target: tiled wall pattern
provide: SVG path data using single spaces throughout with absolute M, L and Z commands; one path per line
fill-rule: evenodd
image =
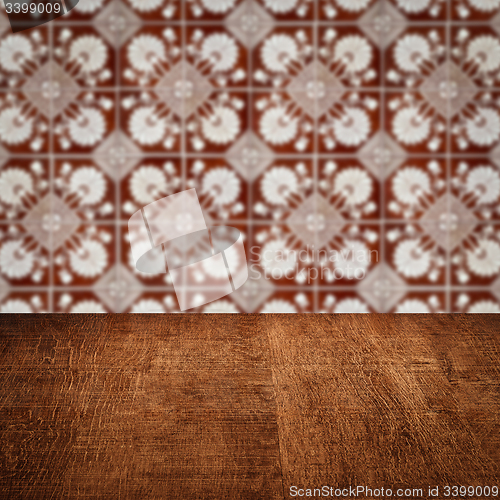
M 499 312 L 500 305 L 500 0 L 82 0 L 70 14 L 39 28 L 13 35 L 4 15 L 0 24 L 0 311 L 5 312 L 177 311 L 178 305 L 168 275 L 144 275 L 133 269 L 126 225 L 131 213 L 157 199 L 195 186 L 208 223 L 232 225 L 244 233 L 251 278 L 238 292 L 200 309 L 215 312 L 463 312 Z M 352 268 L 353 255 L 371 256 Z

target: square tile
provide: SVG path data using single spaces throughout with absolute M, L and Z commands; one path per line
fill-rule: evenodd
M 336 289 L 328 290 L 320 291 L 317 312 L 320 313 L 364 313 L 377 312 L 360 296 L 352 291 L 340 291 Z
M 176 296 L 172 291 L 158 292 L 146 291 L 130 304 L 123 312 L 134 313 L 157 313 L 176 312 L 180 312 Z
M 51 107 L 56 112 L 52 118 L 53 122 L 53 152 L 61 154 L 75 153 L 80 154 L 91 153 L 103 143 L 113 132 L 116 126 L 116 96 L 114 92 L 96 91 L 91 90 L 81 92 L 81 88 L 75 91 L 65 89 L 61 90 L 61 100 L 70 102 L 62 109 Z M 53 101 L 57 98 L 53 97 Z
M 500 233 L 498 224 L 491 222 L 479 224 L 472 228 L 469 225 L 465 226 L 458 222 L 456 226 L 456 230 L 463 237 L 459 243 L 451 249 L 450 261 L 451 269 L 451 279 L 453 284 L 459 286 L 494 286 L 500 275 L 500 246 L 499 239 Z
M 446 284 L 447 274 L 446 270 L 448 242 L 449 237 L 444 224 L 434 223 L 429 223 L 425 225 L 419 225 L 411 224 L 387 224 L 383 235 L 384 241 L 384 253 L 383 258 L 392 271 L 408 285 L 415 286 L 420 285 L 428 287 Z
M 0 156 L 6 156 L 10 154 L 33 155 L 47 154 L 50 150 L 51 140 L 49 131 L 51 122 L 44 112 L 45 103 L 51 95 L 43 91 L 22 93 L 14 90 L 0 92 Z
M 334 285 L 350 288 L 365 289 L 364 281 L 368 279 L 379 263 L 382 256 L 381 252 L 380 225 L 358 224 L 348 224 L 341 227 L 338 223 L 325 224 L 325 229 L 329 227 L 331 236 L 328 242 L 324 230 L 321 226 L 316 229 L 314 260 L 318 271 L 318 283 L 323 286 L 330 286 Z
M 318 19 L 325 21 L 346 21 L 355 22 L 373 11 L 378 14 L 382 9 L 382 3 L 375 0 L 364 0 L 357 2 L 350 2 L 346 0 L 320 0 L 318 3 Z
M 50 62 L 46 68 L 42 66 L 38 73 L 31 77 L 36 82 L 43 80 L 46 74 L 52 75 L 52 82 L 56 78 L 61 89 L 80 87 L 86 88 L 109 87 L 114 87 L 117 82 L 115 54 L 114 45 L 92 25 L 76 25 L 56 27 L 53 31 L 53 43 Z
M 316 71 L 323 81 L 325 91 L 332 86 L 349 88 L 368 87 L 380 87 L 381 49 L 377 39 L 373 41 L 369 35 L 365 33 L 362 26 L 351 25 L 345 26 L 341 25 L 334 27 L 321 27 L 318 32 L 318 53 L 319 63 Z
M 51 50 L 49 43 L 49 35 L 47 26 L 41 26 L 35 29 L 31 29 L 25 34 L 13 34 L 10 28 L 4 30 L 0 35 L 0 46 L 4 55 L 0 67 L 0 78 L 1 86 L 19 90 L 30 81 L 33 76 L 48 64 Z
M 480 2 L 473 0 L 461 0 L 452 3 L 450 15 L 451 19 L 459 21 L 473 21 L 486 23 L 491 20 L 491 21 L 495 22 L 500 12 L 500 6 L 495 3 L 497 2 L 487 3 Z
M 311 0 L 253 0 L 257 3 L 270 15 L 277 21 L 285 22 L 288 21 L 311 21 L 316 17 L 315 6 L 315 2 Z
M 207 86 L 220 89 L 229 88 L 248 87 L 249 78 L 248 71 L 248 60 L 249 56 L 247 47 L 224 25 L 207 26 L 206 24 L 196 25 L 190 24 L 187 28 L 185 35 L 186 40 L 184 68 L 186 76 L 188 72 L 193 73 L 193 78 L 189 80 L 195 85 L 199 79 L 205 79 Z
M 423 2 L 419 2 L 406 0 L 387 0 L 387 3 L 389 3 L 403 15 L 409 22 L 444 22 L 448 16 L 448 2 L 445 0 L 432 0 Z
M 54 249 L 53 262 L 53 283 L 59 286 L 92 286 L 114 265 L 116 248 L 115 239 L 115 224 L 81 224 L 78 228 L 62 226 L 66 238 L 59 247 Z
M 230 224 L 246 220 L 248 215 L 248 187 L 245 180 L 238 171 L 234 169 L 226 159 L 213 157 L 201 157 L 197 159 L 189 159 L 186 164 L 186 189 L 196 188 L 206 223 L 210 225 L 213 223 L 222 224 L 226 223 Z
M 489 153 L 496 155 L 499 149 L 500 131 L 499 98 L 500 93 L 487 90 L 481 90 L 470 99 L 465 106 L 460 109 L 453 109 L 449 116 L 450 122 L 451 145 L 450 149 L 453 154 L 459 154 L 463 153 L 474 154 L 485 154 Z
M 455 26 L 450 34 L 450 52 L 452 60 L 456 67 L 461 68 L 461 72 L 460 77 L 456 79 L 459 88 L 464 86 L 465 79 L 467 79 L 467 86 L 472 87 L 471 83 L 479 88 L 484 87 L 489 88 L 498 87 L 500 77 L 498 64 L 495 57 L 496 48 L 500 43 L 500 34 L 492 22 L 490 25 L 472 26 L 466 24 Z
M 131 145 L 139 154 L 146 153 L 179 153 L 183 138 L 183 119 L 167 103 L 156 91 L 139 92 L 135 91 L 122 91 L 119 98 L 120 114 L 120 121 L 119 125 L 120 135 L 130 141 Z
M 384 125 L 385 131 L 398 146 L 408 154 L 428 154 L 443 153 L 447 150 L 448 124 L 449 117 L 447 113 L 448 107 L 448 97 L 437 91 L 422 92 L 413 91 L 409 92 L 387 92 L 384 113 Z
M 252 94 L 252 131 L 272 151 L 279 154 L 311 154 L 314 150 L 314 120 L 310 114 L 310 110 L 305 111 L 302 106 L 293 99 L 291 95 L 285 92 L 278 91 L 274 92 L 261 92 Z
M 49 295 L 46 290 L 34 290 L 30 292 L 17 292 L 13 291 L 2 296 L 0 291 L 0 313 L 41 313 L 50 312 L 49 301 Z
M 348 91 L 331 107 L 326 110 L 319 108 L 317 126 L 317 150 L 324 154 L 354 154 L 360 152 L 365 145 L 369 143 L 371 139 L 377 135 L 381 127 L 380 94 L 373 92 Z
M 118 2 L 115 0 L 95 0 L 88 2 L 83 2 L 82 6 L 80 3 L 66 15 L 56 19 L 57 24 L 95 23 L 104 13 L 111 11 L 115 12 Z
M 484 221 L 495 220 L 500 217 L 498 198 L 500 194 L 497 190 L 499 186 L 499 177 L 498 166 L 495 159 L 474 157 L 453 158 L 451 165 L 451 195 L 467 207 L 469 211 L 473 213 L 475 218 Z
M 121 205 L 120 209 L 121 217 L 124 221 L 128 221 L 131 215 L 145 206 L 157 200 L 169 195 L 182 191 L 183 175 L 183 168 L 180 159 L 176 158 L 169 159 L 167 158 L 149 157 L 151 158 L 137 158 L 137 164 L 121 179 L 120 188 L 120 195 Z
M 496 313 L 500 312 L 500 300 L 498 296 L 486 288 L 482 290 L 475 289 L 468 291 L 454 292 L 452 295 L 452 308 L 453 312 L 462 313 Z
M 116 209 L 116 192 L 114 179 L 110 177 L 108 173 L 100 167 L 99 163 L 90 158 L 83 159 L 61 158 L 56 161 L 54 167 L 54 199 L 58 199 L 58 205 L 64 205 L 68 211 L 72 212 L 83 221 L 113 221 L 117 218 Z
M 408 26 L 386 47 L 385 54 L 384 67 L 385 71 L 384 78 L 384 83 L 388 88 L 392 87 L 405 88 L 409 90 L 425 89 L 431 91 L 437 91 L 445 88 L 450 74 L 456 69 L 447 61 L 446 30 L 444 26 L 433 27 Z M 467 75 L 461 75 L 459 68 L 457 72 L 463 77 L 456 83 L 463 87 L 467 81 Z
M 71 290 L 66 292 L 54 294 L 55 310 L 54 312 L 73 313 L 96 313 L 119 312 L 117 311 L 108 309 L 104 303 L 93 293 L 90 291 L 75 291 Z
M 182 32 L 180 27 L 147 26 L 137 30 L 119 47 L 120 55 L 120 67 L 119 84 L 123 87 L 139 87 L 143 89 L 168 88 L 175 89 L 178 81 L 185 75 L 182 57 Z
M 386 219 L 400 219 L 408 221 L 424 221 L 437 222 L 448 213 L 450 207 L 455 204 L 447 193 L 447 166 L 446 161 L 427 158 L 411 157 L 404 160 L 399 167 L 385 179 L 385 202 L 384 213 Z M 460 214 L 467 214 L 465 206 Z
M 299 290 L 291 291 L 278 290 L 269 297 L 267 299 L 255 312 L 264 313 L 306 313 L 314 311 L 314 301 L 313 294 L 307 290 L 303 291 Z
M 255 88 L 263 87 L 274 89 L 292 89 L 307 90 L 316 79 L 317 68 L 318 64 L 314 46 L 314 33 L 313 28 L 306 28 L 294 26 L 277 25 L 271 28 L 266 35 L 252 50 L 252 83 Z
M 409 313 L 413 313 L 417 314 L 424 313 L 439 313 L 450 312 L 446 310 L 446 294 L 439 290 L 434 291 L 430 290 L 424 293 L 418 292 L 408 292 L 403 299 L 401 299 L 391 312 L 408 314 Z
M 249 244 L 251 254 L 252 270 L 256 279 L 270 282 L 273 287 L 280 287 L 309 286 L 317 281 L 318 274 L 311 251 L 313 243 L 312 239 L 303 241 L 294 229 L 285 224 L 254 225 L 252 237 Z M 311 236 L 314 237 L 314 231 Z
M 226 152 L 237 143 L 247 129 L 249 121 L 248 98 L 245 92 L 237 91 L 219 92 L 212 92 L 190 115 L 185 117 L 186 147 L 186 152 L 199 154 L 212 153 L 220 154 Z
M 328 218 L 350 221 L 371 220 L 379 220 L 381 216 L 380 203 L 380 180 L 364 163 L 357 158 L 344 158 L 340 157 L 333 160 L 323 160 L 319 162 L 318 183 L 318 195 L 323 203 L 327 202 L 330 208 L 331 213 Z
M 51 252 L 50 248 L 45 239 L 39 237 L 39 233 L 47 231 L 47 227 L 39 224 L 21 224 L 13 223 L 9 224 L 1 223 L 0 228 L 0 276 L 1 282 L 9 287 L 46 286 L 50 283 Z
M 144 23 L 160 21 L 166 24 L 172 21 L 180 20 L 183 13 L 183 2 L 180 0 L 148 0 L 144 1 L 140 0 L 123 0 L 123 2 L 128 9 Z
M 21 158 L 4 157 L 0 161 L 0 222 L 20 221 L 26 218 L 34 223 L 42 222 L 43 214 L 37 215 L 37 207 L 48 194 L 50 189 L 50 166 L 47 159 Z
M 314 169 L 313 162 L 309 159 L 301 159 L 282 158 L 269 161 L 269 166 L 257 177 L 252 185 L 252 191 L 253 209 L 251 217 L 257 220 L 265 220 L 277 222 L 282 221 L 291 221 L 297 219 L 303 219 L 309 215 L 304 212 L 308 206 L 314 211 L 315 204 L 314 189 Z

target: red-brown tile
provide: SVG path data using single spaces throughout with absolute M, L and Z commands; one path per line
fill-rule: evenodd
M 182 30 L 177 26 L 168 27 L 156 26 L 148 26 L 136 31 L 120 48 L 120 69 L 119 84 L 123 87 L 139 87 L 143 89 L 149 88 L 153 90 L 157 87 L 175 89 L 175 87 L 185 74 L 182 59 Z
M 138 153 L 171 153 L 180 151 L 182 140 L 182 115 L 179 109 L 173 107 L 172 103 L 161 98 L 158 92 L 131 92 L 123 91 L 120 95 L 120 133 L 129 140 Z
M 409 285 L 423 285 L 427 286 L 442 285 L 446 284 L 446 259 L 448 244 L 448 235 L 445 223 L 430 223 L 426 225 L 427 231 L 415 224 L 387 224 L 384 233 L 385 252 L 382 258 L 400 278 Z M 431 237 L 428 232 L 432 233 Z
M 128 221 L 131 215 L 150 203 L 169 195 L 183 190 L 182 181 L 182 166 L 180 158 L 167 159 L 163 158 L 149 158 L 140 160 L 121 181 L 120 191 L 121 207 L 121 218 Z
M 45 286 L 49 285 L 50 253 L 50 242 L 47 227 L 39 224 L 12 224 L 0 224 L 0 275 L 2 280 L 12 286 Z
M 99 225 L 82 223 L 79 227 L 63 228 L 65 238 L 58 248 L 54 248 L 54 284 L 61 286 L 90 286 L 99 281 L 113 265 L 116 259 L 115 230 L 115 224 Z

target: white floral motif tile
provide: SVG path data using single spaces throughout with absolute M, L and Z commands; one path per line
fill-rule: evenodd
M 500 1 L 492 0 L 82 0 L 69 14 L 41 27 L 13 35 L 5 22 L 0 24 L 0 198 L 0 312 L 172 312 L 180 309 L 168 274 L 150 276 L 135 269 L 126 224 L 132 214 L 160 198 L 195 187 L 207 225 L 230 225 L 242 232 L 250 278 L 240 290 L 192 312 L 500 312 Z

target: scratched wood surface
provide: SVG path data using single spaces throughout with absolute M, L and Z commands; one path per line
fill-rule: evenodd
M 500 321 L 491 315 L 407 315 L 2 315 L 0 341 L 0 499 L 197 499 L 238 500 L 290 498 L 290 487 L 363 485 L 383 487 L 465 484 L 500 485 Z

